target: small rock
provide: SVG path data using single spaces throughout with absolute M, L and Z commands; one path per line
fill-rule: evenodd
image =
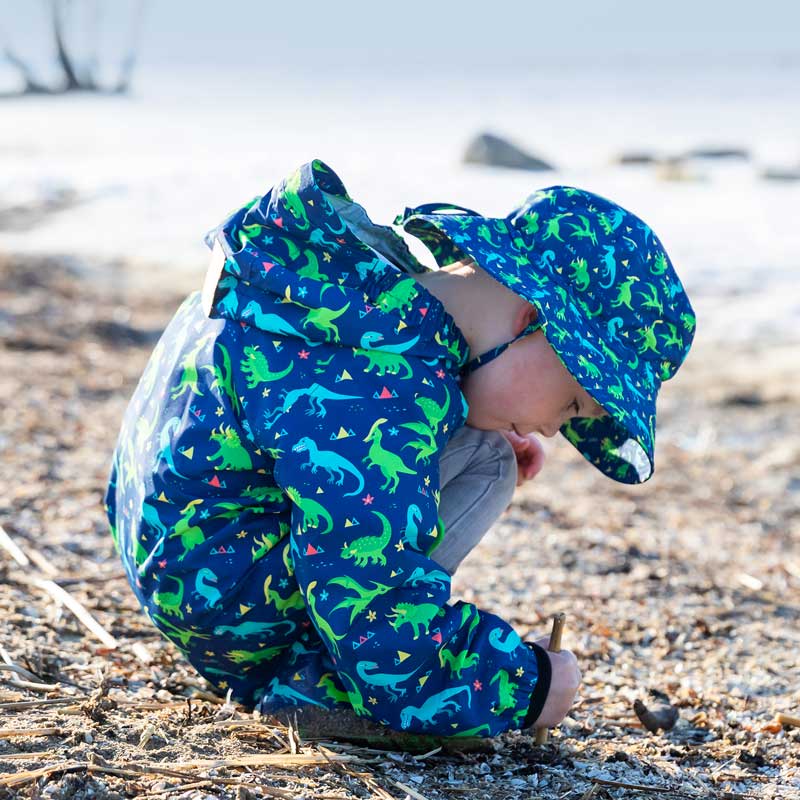
M 506 140 L 492 134 L 485 133 L 477 136 L 471 141 L 466 150 L 463 159 L 464 163 L 470 163 L 501 167 L 541 171 L 555 169 L 552 165 L 540 159 L 525 152 L 520 148 Z
M 774 168 L 768 168 L 762 171 L 761 176 L 764 180 L 791 182 L 800 181 L 800 168 L 787 167 L 783 168 L 776 167 Z
M 612 159 L 612 163 L 616 163 L 620 165 L 627 165 L 650 164 L 656 163 L 661 159 L 652 153 L 641 151 L 632 151 L 630 152 L 624 152 Z
M 689 149 L 684 155 L 685 158 L 710 159 L 730 159 L 749 160 L 750 156 L 749 151 L 743 148 L 712 147 L 706 148 L 701 148 Z

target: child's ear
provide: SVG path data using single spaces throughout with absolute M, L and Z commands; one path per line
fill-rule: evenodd
M 538 312 L 535 306 L 526 302 L 519 306 L 515 314 L 513 328 L 513 334 L 517 336 L 523 329 L 536 320 L 538 316 Z

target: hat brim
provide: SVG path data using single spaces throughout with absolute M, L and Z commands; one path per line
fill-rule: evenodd
M 504 270 L 516 256 L 518 265 L 528 260 L 526 254 L 515 246 L 509 232 L 500 247 L 484 244 L 480 237 L 462 235 L 470 224 L 489 222 L 486 218 L 457 214 L 415 215 L 406 221 L 405 229 L 425 242 L 441 267 L 467 255 L 497 281 L 535 306 L 543 322 L 542 330 L 548 342 L 564 366 L 589 395 L 607 412 L 607 416 L 596 418 L 573 417 L 559 431 L 589 462 L 615 481 L 631 484 L 643 483 L 653 475 L 656 403 L 660 380 L 649 361 L 641 357 L 634 343 L 622 340 L 614 331 L 601 331 L 588 313 L 571 300 L 568 281 L 558 281 L 563 267 L 554 266 L 540 286 L 529 286 L 512 271 Z M 494 230 L 495 238 L 504 235 Z

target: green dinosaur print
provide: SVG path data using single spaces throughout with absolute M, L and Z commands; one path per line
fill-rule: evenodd
M 305 469 L 310 467 L 312 474 L 316 474 L 320 466 L 329 474 L 328 483 L 335 483 L 338 487 L 343 485 L 345 472 L 350 473 L 359 480 L 359 486 L 355 491 L 343 494 L 344 497 L 354 496 L 360 493 L 364 487 L 364 478 L 360 471 L 348 460 L 334 451 L 321 451 L 310 437 L 302 437 L 292 448 L 293 453 L 308 452 L 308 462 L 300 465 L 301 470 Z M 338 480 L 335 480 L 334 475 L 338 475 Z
M 664 274 L 668 268 L 668 264 L 665 252 L 658 251 L 655 256 L 653 265 L 650 268 L 650 274 L 658 276 Z
M 295 272 L 298 276 L 318 281 L 329 281 L 328 275 L 322 273 L 319 267 L 319 262 L 317 257 L 313 250 L 308 249 L 304 249 L 303 254 L 306 259 L 306 264 L 299 267 Z M 297 258 L 292 256 L 290 253 L 290 258 Z
M 539 231 L 539 211 L 534 211 L 523 214 L 520 218 L 525 221 L 522 227 L 522 231 L 526 236 L 530 237 Z
M 409 310 L 412 308 L 414 300 L 419 296 L 418 285 L 417 281 L 412 278 L 408 278 L 399 281 L 389 290 L 384 291 L 376 298 L 375 303 L 383 312 L 405 311 L 407 305 Z
M 173 532 L 169 534 L 169 539 L 180 537 L 182 545 L 184 549 L 182 554 L 178 556 L 178 561 L 182 561 L 189 552 L 205 541 L 205 537 L 200 527 L 189 524 L 196 512 L 195 507 L 203 503 L 203 499 L 197 499 L 189 502 L 181 512 L 182 518 L 175 524 Z
M 180 607 L 183 601 L 184 585 L 182 580 L 177 577 L 164 575 L 164 578 L 170 578 L 178 584 L 178 590 L 176 593 L 166 592 L 160 590 L 153 592 L 153 602 L 166 614 L 174 615 L 183 620 L 184 616 L 183 612 Z
M 166 628 L 169 632 L 161 631 L 163 635 L 178 646 L 184 651 L 188 649 L 193 638 L 202 639 L 211 639 L 210 634 L 204 634 L 185 628 L 177 626 L 172 623 L 167 619 L 153 612 L 152 618 L 158 621 L 162 627 Z M 177 638 L 180 643 L 174 641 L 173 637 Z
M 601 341 L 600 344 L 602 350 L 605 355 L 614 364 L 615 370 L 620 363 L 621 359 L 608 347 L 605 341 Z
M 347 690 L 348 698 L 354 712 L 359 716 L 373 716 L 366 708 L 363 701 L 363 697 L 357 685 L 350 675 L 343 671 L 338 673 L 341 679 L 347 681 L 351 688 Z
M 593 245 L 597 246 L 597 238 L 596 234 L 591 228 L 589 219 L 586 216 L 578 214 L 578 219 L 582 220 L 580 225 L 572 223 L 565 223 L 575 231 L 569 236 L 572 238 L 587 238 L 591 241 Z
M 677 326 L 671 323 L 667 323 L 669 330 L 669 334 L 663 334 L 658 337 L 662 339 L 664 347 L 675 346 L 682 349 L 683 347 L 683 338 L 677 334 Z
M 437 443 L 433 432 L 428 425 L 420 422 L 412 422 L 410 423 L 400 423 L 399 427 L 410 429 L 421 436 L 427 438 L 422 438 L 410 441 L 401 446 L 401 450 L 407 447 L 413 447 L 417 452 L 415 463 L 421 461 L 427 465 L 433 455 L 439 452 L 439 447 Z
M 381 512 L 371 512 L 380 518 L 382 525 L 382 532 L 380 536 L 368 535 L 356 539 L 350 544 L 345 543 L 342 547 L 341 556 L 345 559 L 353 558 L 357 566 L 362 567 L 379 562 L 384 567 L 387 562 L 383 551 L 390 541 L 392 532 L 391 526 L 388 520 Z
M 213 333 L 200 338 L 193 349 L 189 350 L 181 361 L 182 372 L 178 383 L 170 394 L 171 399 L 175 400 L 188 391 L 197 396 L 203 396 L 203 392 L 199 389 L 198 384 L 199 376 L 197 364 L 197 360 L 200 352 L 213 337 Z
M 286 644 L 267 647 L 254 651 L 237 649 L 229 651 L 224 654 L 225 658 L 237 664 L 259 664 L 264 661 L 272 660 L 274 658 L 286 649 Z
M 435 716 L 441 713 L 452 713 L 461 709 L 460 704 L 452 699 L 463 692 L 467 693 L 467 706 L 471 705 L 471 688 L 468 684 L 444 689 L 428 697 L 421 706 L 406 705 L 400 712 L 400 721 L 402 729 L 407 729 L 411 724 L 413 718 L 415 717 L 423 723 L 433 723 Z M 452 711 L 447 707 L 452 705 Z
M 486 224 L 481 224 L 478 228 L 477 233 L 478 237 L 484 239 L 488 244 L 494 248 L 498 248 L 498 243 L 493 241 L 491 232 L 489 228 Z
M 377 369 L 377 375 L 382 376 L 386 374 L 397 375 L 402 379 L 410 379 L 413 375 L 413 371 L 407 361 L 402 355 L 373 347 L 373 343 L 378 341 L 382 338 L 381 334 L 370 330 L 360 338 L 360 348 L 353 348 L 353 352 L 356 357 L 363 356 L 368 360 L 368 364 L 362 371 L 369 374 L 373 369 Z M 407 372 L 404 376 L 399 374 L 403 368 Z
M 286 488 L 286 493 L 296 508 L 300 510 L 301 514 L 300 528 L 304 532 L 310 528 L 318 529 L 320 517 L 326 520 L 327 527 L 323 530 L 319 531 L 320 534 L 327 534 L 332 530 L 333 526 L 332 518 L 324 506 L 311 498 L 303 498 L 295 487 L 290 486 Z
M 651 292 L 638 292 L 640 297 L 645 298 L 641 304 L 641 308 L 651 308 L 658 311 L 659 314 L 663 315 L 663 305 L 658 296 L 658 288 L 653 284 L 647 281 L 646 284 L 649 288 Z
M 511 681 L 509 673 L 505 669 L 500 669 L 490 681 L 490 686 L 499 680 L 498 693 L 498 703 L 492 710 L 493 713 L 498 715 L 515 707 L 516 703 L 516 699 L 514 693 L 519 685 Z
M 565 424 L 564 431 L 564 435 L 573 446 L 577 446 L 585 440 L 572 425 L 570 421 Z
M 588 272 L 588 265 L 586 259 L 582 258 L 577 258 L 572 261 L 570 265 L 574 271 L 572 277 L 577 289 L 584 292 L 588 287 L 590 283 L 590 278 Z
M 337 688 L 334 682 L 333 677 L 334 673 L 330 672 L 325 672 L 316 684 L 316 688 L 324 688 L 326 698 L 336 702 L 350 704 L 351 701 L 347 692 Z
M 560 224 L 561 220 L 567 217 L 572 216 L 572 212 L 555 215 L 547 220 L 545 234 L 542 239 L 543 242 L 553 237 L 562 242 L 563 242 L 560 233 Z
M 299 168 L 293 172 L 291 176 L 284 181 L 282 198 L 288 211 L 296 219 L 298 230 L 307 230 L 310 226 L 310 222 L 306 213 L 303 202 L 299 195 L 301 183 L 301 172 Z
M 607 387 L 610 394 L 616 399 L 622 399 L 624 391 L 621 381 L 617 377 L 617 381 L 614 384 Z
M 215 470 L 251 470 L 253 466 L 249 453 L 242 445 L 238 433 L 230 426 L 226 427 L 221 423 L 219 432 L 213 429 L 209 438 L 218 444 L 218 451 L 206 457 L 209 462 L 221 458 L 221 463 L 213 466 Z
M 480 660 L 480 655 L 476 652 L 470 653 L 466 648 L 455 655 L 445 647 L 439 649 L 439 662 L 442 667 L 447 665 L 451 676 L 454 675 L 461 680 L 463 670 L 476 667 Z
M 281 536 L 267 532 L 253 538 L 253 545 L 251 548 L 251 563 L 254 563 L 262 558 L 271 551 L 274 546 L 281 540 Z
M 475 727 L 457 732 L 447 738 L 481 736 L 482 735 L 489 736 L 491 732 L 491 729 L 489 725 L 484 723 Z
M 442 616 L 443 612 L 438 605 L 431 603 L 425 603 L 417 604 L 401 602 L 391 608 L 393 614 L 386 614 L 387 619 L 393 620 L 391 623 L 394 630 L 399 632 L 400 627 L 405 624 L 410 624 L 414 633 L 413 639 L 419 638 L 420 629 L 424 626 L 425 634 L 429 634 L 429 625 L 436 616 Z
M 446 348 L 448 353 L 457 361 L 461 361 L 463 357 L 459 342 L 456 340 L 442 339 L 439 330 L 434 335 L 434 339 L 437 343 Z
M 286 300 L 308 310 L 303 321 L 303 329 L 312 325 L 324 334 L 326 342 L 331 341 L 340 342 L 341 340 L 338 328 L 333 321 L 346 313 L 350 305 L 349 300 L 343 308 L 333 309 L 325 307 L 320 308 L 316 308 L 306 305 L 291 297 L 291 287 L 286 286 L 285 297 Z
M 601 376 L 599 369 L 593 364 L 588 361 L 583 355 L 578 355 L 578 362 L 581 367 L 589 377 L 599 380 Z
M 313 589 L 318 585 L 315 579 L 308 584 L 306 592 L 308 608 L 310 609 L 311 615 L 319 631 L 325 635 L 332 649 L 338 658 L 340 651 L 338 642 L 346 637 L 346 634 L 337 635 L 325 617 L 318 612 L 316 608 L 316 599 L 313 594 Z
M 446 418 L 450 408 L 450 394 L 448 390 L 445 393 L 445 401 L 441 407 L 436 402 L 429 398 L 425 397 L 417 397 L 414 403 L 421 408 L 434 434 L 438 433 L 439 424 Z
M 619 285 L 617 296 L 611 303 L 612 307 L 617 307 L 624 305 L 630 310 L 632 311 L 631 300 L 632 302 L 631 288 L 634 282 L 638 281 L 637 276 L 629 276 L 623 283 Z
M 283 498 L 284 493 L 278 486 L 261 486 L 251 487 L 249 484 L 242 493 L 243 497 L 250 498 L 260 502 L 271 503 L 275 503 L 280 502 Z
M 694 315 L 689 313 L 681 313 L 680 318 L 683 324 L 685 329 L 690 332 L 694 330 L 696 319 Z
M 389 485 L 393 484 L 388 490 L 390 494 L 395 492 L 400 481 L 400 474 L 417 475 L 416 471 L 406 467 L 400 456 L 387 450 L 382 447 L 382 433 L 379 426 L 388 421 L 386 418 L 379 418 L 372 426 L 367 436 L 362 441 L 371 443 L 368 453 L 361 461 L 367 463 L 367 470 L 375 466 L 379 467 L 385 479 L 380 490 L 385 491 Z
M 350 621 L 351 625 L 356 617 L 366 609 L 374 598 L 390 591 L 395 587 L 379 583 L 373 580 L 369 581 L 374 585 L 375 589 L 368 589 L 362 586 L 354 579 L 346 575 L 329 579 L 328 584 L 338 585 L 355 592 L 357 596 L 345 598 L 332 609 L 334 611 L 341 608 L 351 608 Z
M 237 415 L 241 413 L 241 402 L 235 390 L 232 380 L 232 368 L 231 361 L 228 349 L 222 344 L 218 342 L 216 345 L 222 353 L 223 361 L 222 368 L 217 363 L 211 368 L 214 375 L 214 380 L 209 387 L 213 390 L 221 390 L 229 400 L 234 411 Z
M 246 376 L 246 382 L 249 389 L 253 389 L 261 383 L 271 382 L 282 379 L 291 372 L 294 366 L 293 360 L 284 370 L 277 372 L 271 372 L 266 357 L 260 350 L 258 345 L 244 347 L 243 351 L 245 358 L 241 360 L 240 365 L 241 372 Z
M 304 609 L 306 604 L 299 588 L 286 598 L 284 598 L 275 590 L 271 589 L 272 575 L 268 575 L 264 582 L 263 588 L 265 599 L 265 606 L 274 603 L 276 610 L 284 616 L 288 615 L 290 611 Z
M 660 320 L 650 326 L 646 326 L 643 328 L 637 328 L 636 331 L 640 339 L 640 347 L 638 347 L 638 352 L 640 355 L 648 351 L 658 353 L 656 335 L 654 332 L 654 327 Z

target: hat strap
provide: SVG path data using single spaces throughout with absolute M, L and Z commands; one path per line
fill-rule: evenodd
M 452 209 L 460 211 L 466 214 L 478 217 L 481 216 L 479 213 L 457 204 L 437 202 L 431 202 L 412 207 L 406 207 L 403 213 L 402 218 L 403 222 L 413 215 L 428 215 L 436 212 L 442 209 Z
M 463 377 L 496 358 L 507 348 L 517 340 L 534 332 L 542 327 L 542 322 L 538 320 L 531 323 L 522 330 L 519 334 L 509 341 L 490 350 L 471 360 L 460 372 L 460 377 Z

